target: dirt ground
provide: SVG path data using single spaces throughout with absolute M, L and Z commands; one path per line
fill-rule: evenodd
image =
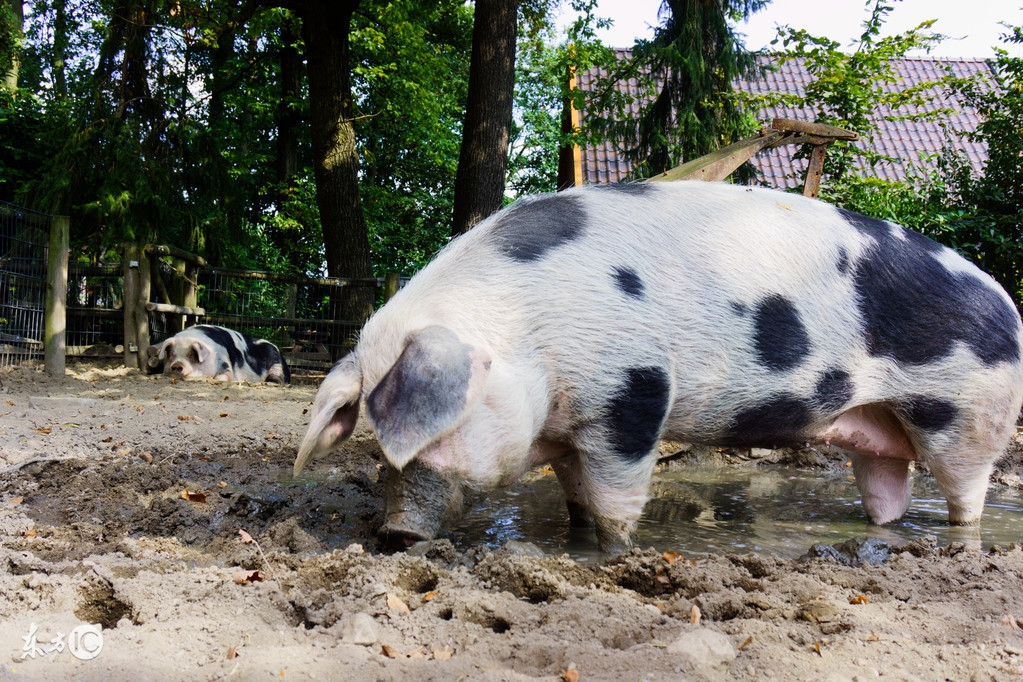
M 315 463 L 309 476 L 294 480 L 290 471 L 316 389 L 312 384 L 282 387 L 179 381 L 127 371 L 77 367 L 60 380 L 23 367 L 0 375 L 0 680 L 533 680 L 1000 680 L 1023 679 L 1023 545 L 1016 543 L 983 551 L 921 537 L 904 546 L 849 545 L 837 557 L 791 560 L 753 554 L 694 557 L 640 550 L 604 563 L 578 563 L 565 555 L 539 556 L 535 547 L 522 543 L 458 550 L 445 538 L 394 555 L 380 552 L 374 533 L 382 518 L 381 459 L 373 437 L 361 429 L 337 456 Z M 1017 441 L 998 468 L 992 486 L 1020 486 L 1023 448 Z M 725 466 L 745 465 L 724 455 Z

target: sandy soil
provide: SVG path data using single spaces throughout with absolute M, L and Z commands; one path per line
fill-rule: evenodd
M 314 385 L 256 386 L 180 381 L 119 370 L 76 369 L 58 381 L 30 369 L 0 372 L 0 658 L 0 680 L 167 680 L 334 679 L 357 680 L 768 680 L 1002 680 L 1023 678 L 1023 548 L 1018 543 L 984 552 L 958 544 L 942 548 L 926 536 L 901 547 L 851 546 L 840 557 L 786 560 L 750 554 L 697 558 L 640 550 L 600 565 L 580 564 L 565 556 L 540 556 L 527 544 L 459 551 L 443 538 L 394 555 L 380 552 L 373 534 L 382 517 L 380 454 L 370 434 L 358 432 L 337 457 L 315 464 L 312 476 L 295 481 L 289 473 L 315 391 Z M 991 484 L 1020 486 L 1023 448 L 1015 442 Z

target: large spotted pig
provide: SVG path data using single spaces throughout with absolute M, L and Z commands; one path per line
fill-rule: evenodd
M 309 458 L 330 451 L 351 433 L 363 398 L 368 419 L 390 464 L 383 536 L 406 544 L 435 535 L 466 489 L 481 490 L 511 484 L 532 466 L 550 461 L 565 491 L 571 520 L 595 523 L 600 548 L 611 555 L 627 549 L 645 503 L 659 438 L 715 445 L 770 447 L 801 443 L 829 443 L 849 450 L 867 516 L 880 525 L 900 518 L 909 506 L 908 465 L 913 460 L 925 461 L 946 498 L 951 523 L 975 524 L 981 516 L 989 473 L 1007 443 L 1023 401 L 1022 327 L 1012 301 L 990 277 L 946 247 L 900 227 L 790 194 L 715 183 L 683 182 L 580 189 L 519 201 L 451 243 L 367 323 L 355 350 L 339 362 L 322 384 L 294 467 L 297 473 Z
M 161 367 L 164 373 L 186 378 L 212 378 L 223 381 L 233 381 L 290 383 L 290 369 L 276 345 L 264 339 L 257 339 L 237 331 L 214 325 L 196 325 L 186 329 L 151 349 L 149 363 L 153 368 Z

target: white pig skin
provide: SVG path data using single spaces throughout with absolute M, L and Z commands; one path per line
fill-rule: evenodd
M 1013 302 L 992 279 L 952 251 L 912 232 L 795 195 L 719 183 L 679 182 L 585 188 L 519 201 L 454 241 L 367 322 L 356 349 L 336 366 L 320 389 L 295 468 L 333 449 L 351 433 L 361 400 L 389 463 L 400 470 L 413 460 L 481 491 L 510 483 L 531 467 L 551 460 L 576 520 L 594 520 L 602 549 L 611 554 L 625 550 L 643 508 L 660 438 L 739 447 L 768 447 L 824 441 L 850 450 L 868 519 L 880 524 L 900 519 L 909 504 L 908 462 L 925 461 L 947 499 L 951 523 L 976 523 L 981 515 L 989 472 L 1007 444 L 1023 402 L 1023 328 Z

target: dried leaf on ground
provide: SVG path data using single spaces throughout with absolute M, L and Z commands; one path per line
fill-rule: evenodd
M 263 581 L 258 569 L 256 570 L 243 570 L 232 573 L 232 579 L 236 584 L 245 585 Z
M 389 593 L 386 598 L 387 606 L 389 608 L 402 613 L 410 613 L 410 609 L 406 603 L 396 595 Z
M 206 494 L 199 492 L 192 492 L 185 489 L 181 494 L 182 499 L 195 503 L 206 503 Z
M 663 560 L 670 565 L 679 560 L 685 558 L 681 552 L 665 551 L 662 555 Z
M 561 679 L 565 682 L 578 682 L 581 678 L 581 674 L 574 668 L 569 668 L 561 675 Z
M 239 529 L 238 533 L 242 539 L 243 543 L 247 544 L 255 542 L 254 541 L 253 537 L 243 529 Z

